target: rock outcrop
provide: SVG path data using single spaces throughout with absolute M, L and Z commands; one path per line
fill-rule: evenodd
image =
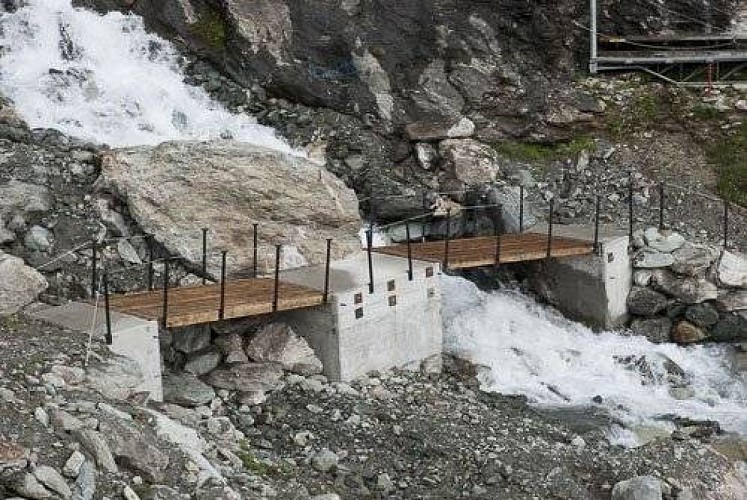
M 355 236 L 361 226 L 356 195 L 336 177 L 324 169 L 304 159 L 245 143 L 219 141 L 210 143 L 190 142 L 172 142 L 153 147 L 132 148 L 114 151 L 104 157 L 101 170 L 107 187 L 125 199 L 132 215 L 142 227 L 174 254 L 182 255 L 196 264 L 201 260 L 201 228 L 209 228 L 210 268 L 215 271 L 221 263 L 217 249 L 228 251 L 229 271 L 249 270 L 252 265 L 253 223 L 259 224 L 259 269 L 264 272 L 274 267 L 275 245 L 284 245 L 282 266 L 286 268 L 323 262 L 327 238 L 333 239 L 333 257 L 338 258 L 359 248 L 360 244 Z
M 29 267 L 21 259 L 0 251 L 0 317 L 16 313 L 23 307 L 34 301 L 47 287 L 47 282 L 41 274 Z

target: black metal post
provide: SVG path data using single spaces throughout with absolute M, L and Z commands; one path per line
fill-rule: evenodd
M 146 243 L 148 246 L 148 277 L 147 275 L 148 282 L 148 290 L 153 291 L 154 271 L 153 259 L 154 255 L 153 248 L 154 243 L 154 239 L 152 235 L 149 235 L 146 239 Z
M 372 255 L 373 237 L 373 233 L 370 229 L 366 231 L 367 256 L 368 260 L 369 280 L 369 293 L 372 294 L 374 293 L 374 283 L 373 262 Z
M 108 274 L 106 269 L 104 269 L 103 274 L 104 299 L 105 305 L 106 336 L 106 341 L 107 345 L 112 345 L 113 341 L 111 320 L 110 303 L 109 297 Z
M 276 245 L 275 273 L 274 282 L 273 309 L 275 313 L 278 309 L 279 302 L 280 280 L 280 266 L 282 249 L 282 245 Z
M 660 199 L 659 214 L 659 229 L 661 232 L 664 228 L 664 224 L 665 194 L 665 186 L 662 181 L 659 185 L 659 195 Z
M 633 178 L 631 174 L 629 181 L 628 205 L 629 231 L 629 237 L 632 244 L 634 229 L 634 193 Z
M 601 205 L 601 196 L 597 195 L 596 200 L 595 212 L 594 233 L 594 253 L 599 254 L 601 248 L 600 245 L 600 227 Z
M 170 273 L 169 258 L 164 259 L 164 267 L 163 290 L 163 309 L 162 313 L 163 319 L 163 327 L 166 328 L 168 323 L 168 296 L 170 276 L 169 275 Z
M 207 237 L 208 229 L 203 227 L 202 232 L 202 284 L 206 286 L 207 280 Z
M 412 252 L 411 239 L 411 235 L 410 230 L 409 221 L 405 221 L 406 229 L 407 250 L 408 268 L 408 280 L 412 282 L 414 277 L 413 268 Z
M 498 213 L 496 218 L 494 218 L 494 233 L 496 241 L 495 244 L 495 267 L 499 266 L 501 262 L 502 244 L 502 236 L 503 206 L 499 205 L 497 208 Z
M 448 271 L 449 261 L 449 257 L 451 233 L 451 210 L 450 208 L 446 210 L 446 218 L 447 216 L 446 225 L 446 235 L 444 247 L 444 252 L 443 269 Z
M 256 279 L 258 276 L 258 228 L 259 224 L 254 222 L 253 227 L 253 277 Z
M 97 254 L 98 250 L 96 241 L 92 241 L 92 278 L 91 295 L 95 296 L 97 289 L 97 264 L 98 256 Z
M 548 227 L 547 254 L 547 259 L 551 258 L 552 254 L 553 225 L 555 200 L 554 198 L 550 200 Z
M 524 225 L 524 195 L 525 197 L 524 188 L 523 184 L 520 188 L 520 196 L 519 219 L 519 233 L 523 233 Z
M 327 239 L 326 255 L 325 270 L 324 293 L 323 297 L 324 303 L 328 303 L 329 296 L 330 280 L 331 255 L 332 239 Z
M 221 276 L 220 297 L 219 320 L 223 320 L 225 317 L 225 301 L 226 287 L 227 255 L 227 251 L 223 250 L 221 253 Z
M 429 211 L 427 196 L 427 191 L 424 191 L 422 196 L 423 208 L 424 212 L 421 224 L 421 241 L 424 242 L 426 241 L 426 232 L 427 222 L 426 222 Z
M 723 246 L 725 250 L 728 246 L 729 226 L 729 202 L 725 200 L 724 201 L 723 227 Z

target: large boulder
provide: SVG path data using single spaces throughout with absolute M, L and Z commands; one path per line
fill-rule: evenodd
M 194 374 L 182 372 L 168 374 L 163 377 L 163 383 L 164 401 L 188 407 L 195 407 L 208 404 L 215 398 L 216 394 L 212 387 L 199 380 Z
M 196 263 L 201 262 L 202 228 L 209 228 L 210 248 L 227 250 L 229 271 L 251 268 L 252 263 L 253 223 L 259 223 L 259 267 L 262 272 L 274 267 L 275 244 L 284 244 L 283 267 L 322 263 L 326 254 L 326 238 L 333 238 L 333 258 L 339 258 L 361 247 L 356 235 L 361 225 L 356 194 L 331 173 L 305 159 L 255 145 L 231 141 L 209 142 L 168 142 L 155 147 L 137 147 L 113 151 L 103 157 L 102 171 L 106 186 L 126 200 L 132 215 L 146 232 L 152 233 L 168 250 Z M 219 255 L 211 253 L 210 268 L 216 270 L 220 262 Z
M 44 277 L 34 269 L 25 265 L 23 260 L 0 251 L 0 317 L 13 314 L 36 299 L 48 286 Z
M 673 252 L 674 262 L 671 267 L 674 272 L 678 274 L 694 277 L 703 277 L 718 256 L 718 252 L 712 247 L 704 245 L 698 245 L 687 242 L 681 247 Z
M 114 418 L 100 420 L 100 431 L 106 440 L 116 462 L 130 470 L 142 476 L 151 483 L 164 481 L 164 471 L 170 461 L 169 456 L 162 452 L 153 441 L 152 437 L 145 434 L 136 427 L 123 420 Z
M 627 305 L 630 313 L 638 316 L 649 317 L 653 317 L 666 308 L 668 301 L 664 295 L 654 290 L 648 288 L 634 287 L 630 292 L 627 299 Z
M 663 497 L 661 482 L 658 478 L 651 476 L 640 476 L 619 482 L 613 487 L 612 496 L 612 500 L 661 500 Z
M 210 373 L 207 377 L 207 382 L 214 387 L 231 391 L 237 391 L 250 393 L 259 392 L 268 392 L 279 388 L 282 384 L 281 379 L 283 374 L 282 365 L 275 363 L 238 363 L 225 368 L 218 369 Z
M 719 261 L 717 272 L 718 278 L 721 284 L 728 287 L 747 288 L 747 258 L 742 254 L 728 252 L 724 251 Z
M 658 269 L 652 273 L 652 284 L 657 290 L 666 294 L 686 304 L 696 304 L 711 300 L 715 300 L 718 296 L 718 288 L 712 283 L 702 278 L 678 277 L 666 270 Z
M 297 335 L 288 325 L 281 323 L 273 323 L 264 327 L 250 342 L 246 349 L 246 354 L 255 361 L 280 363 L 285 370 L 304 375 L 313 375 L 322 373 L 323 365 L 305 339 Z
M 449 139 L 441 142 L 439 146 L 440 153 L 446 164 L 446 169 L 450 177 L 468 186 L 478 186 L 494 182 L 500 172 L 498 156 L 493 148 L 473 139 Z
M 630 328 L 635 334 L 643 336 L 653 343 L 666 343 L 670 341 L 670 333 L 672 329 L 672 321 L 666 317 L 660 317 L 662 318 L 644 319 L 636 319 L 631 323 Z
M 46 212 L 52 209 L 52 200 L 48 189 L 42 186 L 21 182 L 16 180 L 12 180 L 6 183 L 0 183 L 0 220 L 10 221 L 15 215 L 26 216 Z

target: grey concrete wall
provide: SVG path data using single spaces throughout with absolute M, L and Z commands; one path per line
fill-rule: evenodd
M 567 316 L 597 329 L 609 329 L 623 326 L 628 317 L 626 300 L 632 284 L 632 266 L 628 251 L 629 241 L 627 236 L 608 234 L 601 238 L 601 251 L 599 255 L 595 255 L 546 260 L 531 265 L 531 283 L 533 290 L 542 296 Z M 573 236 L 573 232 L 567 230 L 565 236 Z

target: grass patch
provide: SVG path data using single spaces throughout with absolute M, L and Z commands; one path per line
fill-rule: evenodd
M 743 206 L 747 206 L 747 123 L 743 123 L 733 134 L 720 140 L 706 151 L 710 161 L 716 165 L 718 178 L 717 189 L 720 196 L 733 203 Z
M 228 31 L 226 23 L 219 12 L 214 10 L 210 10 L 201 16 L 195 23 L 191 25 L 190 30 L 193 35 L 198 38 L 208 47 L 214 50 L 224 50 L 228 36 Z
M 586 151 L 594 149 L 595 143 L 592 138 L 584 136 L 566 142 L 549 144 L 516 142 L 507 142 L 495 143 L 493 146 L 498 153 L 512 160 L 532 162 L 556 160 L 564 159 L 578 154 L 582 151 Z
M 261 477 L 268 476 L 278 476 L 287 475 L 289 472 L 284 463 L 278 466 L 265 463 L 254 456 L 247 440 L 242 440 L 240 443 L 240 449 L 237 453 L 237 455 L 241 460 L 244 468 L 256 475 Z
M 696 104 L 692 109 L 693 116 L 697 119 L 706 121 L 715 119 L 719 118 L 721 114 L 717 109 L 712 106 L 701 104 Z

